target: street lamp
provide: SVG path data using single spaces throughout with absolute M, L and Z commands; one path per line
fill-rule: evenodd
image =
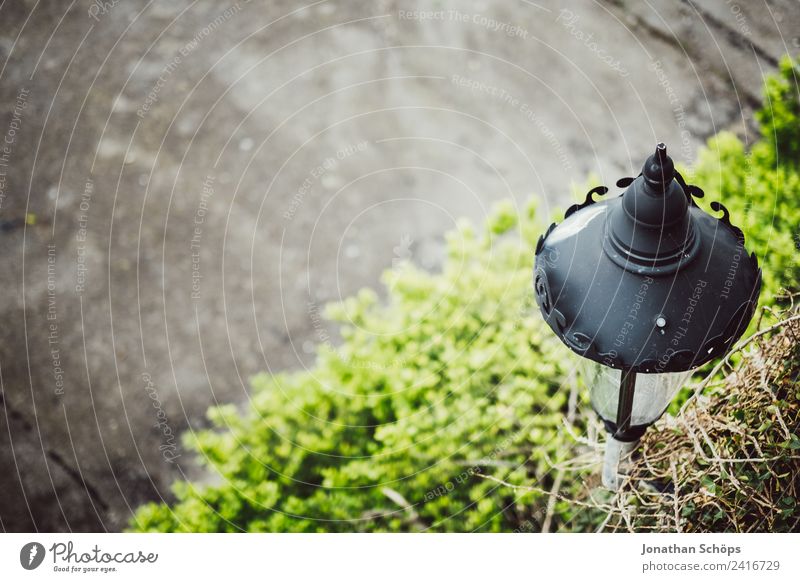
M 613 490 L 618 487 L 617 467 L 621 456 L 631 451 L 649 426 L 659 418 L 693 369 L 725 353 L 746 329 L 756 307 L 761 285 L 761 274 L 756 257 L 745 252 L 743 231 L 731 224 L 727 209 L 718 202 L 711 202 L 712 211 L 723 213 L 719 219 L 701 210 L 693 200 L 704 195 L 700 188 L 686 184 L 675 168 L 664 144 L 659 143 L 638 177 L 618 180 L 617 186 L 625 189 L 620 197 L 598 202 L 592 196 L 608 193 L 606 186 L 590 190 L 583 203 L 570 206 L 562 223 L 551 225 L 537 243 L 534 273 L 536 299 L 545 320 L 565 345 L 588 360 L 585 369 L 592 405 L 604 423 L 608 434 L 602 483 Z

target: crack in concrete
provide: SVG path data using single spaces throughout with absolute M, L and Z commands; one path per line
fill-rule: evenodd
M 49 459 L 50 459 L 60 468 L 77 484 L 83 487 L 93 502 L 95 502 L 104 512 L 108 511 L 109 507 L 95 486 L 87 481 L 79 470 L 72 466 L 56 451 L 48 447 L 44 452 Z M 5 398 L 4 393 L 0 390 L 0 406 L 4 407 L 9 419 L 18 422 L 27 433 L 35 433 L 35 427 L 27 420 L 23 414 L 13 408 Z

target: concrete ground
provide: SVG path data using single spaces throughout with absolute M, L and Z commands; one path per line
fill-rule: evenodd
M 319 327 L 319 307 L 368 286 L 379 289 L 379 273 L 406 257 L 431 270 L 441 267 L 444 234 L 462 215 L 479 222 L 495 200 L 537 198 L 544 213 L 572 201 L 571 183 L 582 183 L 590 172 L 610 186 L 620 176 L 635 174 L 657 140 L 665 140 L 677 160 L 690 165 L 701 142 L 719 130 L 730 129 L 751 138 L 761 79 L 785 52 L 797 52 L 800 14 L 794 1 L 747 2 L 580 2 L 565 10 L 550 2 L 347 2 L 330 0 L 313 3 L 125 0 L 58 2 L 6 0 L 0 7 L 0 267 L 3 274 L 0 337 L 0 527 L 4 530 L 120 530 L 139 503 L 169 496 L 169 484 L 183 474 L 199 474 L 176 435 L 206 426 L 205 409 L 216 402 L 246 403 L 249 377 L 260 371 L 300 369 L 313 363 L 313 347 L 335 330 Z

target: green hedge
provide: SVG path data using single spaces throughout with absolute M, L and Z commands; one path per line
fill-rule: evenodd
M 175 503 L 150 503 L 138 509 L 130 524 L 136 531 L 490 531 L 539 530 L 548 512 L 554 529 L 585 529 L 597 516 L 563 500 L 548 509 L 546 495 L 557 477 L 552 465 L 572 459 L 580 445 L 564 427 L 574 375 L 575 358 L 557 342 L 538 314 L 532 297 L 531 268 L 535 241 L 545 224 L 537 222 L 534 205 L 520 209 L 507 202 L 498 206 L 480 234 L 466 223 L 447 237 L 447 260 L 442 273 L 429 274 L 408 264 L 385 273 L 386 300 L 367 289 L 341 304 L 329 306 L 328 316 L 341 323 L 342 347 L 321 346 L 313 370 L 254 378 L 250 407 L 241 413 L 232 405 L 210 409 L 209 416 L 215 427 L 187 440 L 201 462 L 217 475 L 213 486 L 181 481 L 174 485 Z M 705 201 L 722 200 L 746 233 L 748 248 L 756 252 L 764 268 L 764 303 L 774 304 L 783 286 L 795 287 L 800 266 L 796 252 L 800 188 L 796 65 L 787 59 L 782 63 L 780 75 L 766 82 L 767 104 L 758 116 L 765 136 L 748 151 L 734 134 L 721 134 L 709 141 L 689 179 L 705 188 Z M 592 467 L 560 476 L 560 495 L 566 498 L 597 483 Z M 580 436 L 595 420 L 581 415 L 590 409 L 583 401 L 571 427 Z M 483 476 L 492 476 L 525 489 L 507 487 Z
M 327 311 L 329 316 L 342 323 L 342 348 L 321 347 L 313 371 L 256 377 L 250 410 L 240 415 L 232 405 L 210 410 L 210 418 L 219 431 L 204 431 L 193 445 L 204 462 L 221 476 L 224 484 L 207 488 L 179 482 L 174 489 L 180 501 L 172 507 L 152 504 L 140 509 L 133 526 L 146 531 L 399 531 L 429 528 L 440 530 L 501 530 L 528 517 L 531 505 L 475 474 L 479 471 L 496 472 L 518 482 L 549 479 L 546 457 L 559 458 L 563 442 L 558 430 L 567 401 L 560 380 L 567 374 L 561 349 L 541 323 L 531 296 L 530 251 L 536 228 L 526 227 L 527 239 L 498 237 L 500 233 L 516 225 L 517 210 L 507 204 L 499 208 L 481 238 L 467 224 L 448 236 L 448 256 L 443 274 L 429 274 L 410 265 L 386 273 L 388 299 L 384 304 L 369 289 Z M 530 460 L 532 443 L 538 443 Z

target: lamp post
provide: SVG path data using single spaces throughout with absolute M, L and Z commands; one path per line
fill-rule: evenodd
M 625 189 L 619 197 L 597 202 L 593 196 L 607 194 L 606 186 L 591 189 L 583 203 L 570 206 L 562 223 L 551 225 L 537 243 L 534 270 L 535 297 L 545 320 L 563 343 L 584 359 L 592 406 L 601 418 L 608 433 L 602 483 L 612 489 L 617 489 L 619 457 L 632 450 L 649 425 L 659 418 L 693 369 L 725 353 L 745 330 L 754 313 L 761 287 L 761 274 L 756 257 L 745 252 L 743 231 L 731 224 L 727 209 L 718 202 L 711 202 L 712 211 L 723 213 L 719 219 L 701 210 L 693 200 L 704 195 L 700 188 L 687 184 L 675 169 L 664 144 L 659 143 L 638 177 L 618 180 L 617 187 Z

